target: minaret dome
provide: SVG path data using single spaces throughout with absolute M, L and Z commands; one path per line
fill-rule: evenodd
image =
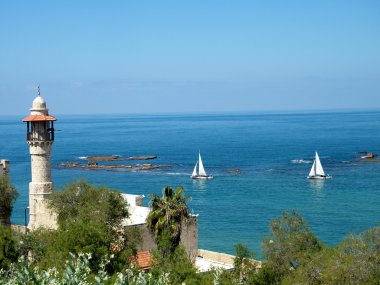
M 48 110 L 46 107 L 46 103 L 44 99 L 39 95 L 33 100 L 32 107 L 30 110 L 31 111 L 31 115 L 46 115 L 48 114 Z

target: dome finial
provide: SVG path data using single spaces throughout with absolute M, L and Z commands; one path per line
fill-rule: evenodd
M 46 104 L 45 100 L 41 97 L 40 92 L 40 85 L 38 85 L 37 88 L 37 97 L 33 100 L 32 107 L 30 110 L 32 111 L 31 114 L 34 115 L 42 115 L 40 114 L 47 115 L 48 113 L 48 109 L 46 108 Z

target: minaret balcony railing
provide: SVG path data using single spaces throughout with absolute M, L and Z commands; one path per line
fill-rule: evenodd
M 39 133 L 33 132 L 27 132 L 27 141 L 54 141 L 54 129 L 49 129 L 45 132 L 37 132 Z

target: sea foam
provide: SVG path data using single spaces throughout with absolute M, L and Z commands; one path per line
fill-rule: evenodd
M 309 164 L 313 162 L 309 160 L 298 159 L 294 159 L 296 160 L 291 160 L 291 163 L 298 164 Z

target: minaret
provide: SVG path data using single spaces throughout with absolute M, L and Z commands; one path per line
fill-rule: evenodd
M 29 228 L 33 230 L 39 227 L 52 228 L 56 228 L 56 217 L 47 207 L 46 200 L 53 191 L 53 185 L 51 177 L 51 150 L 54 139 L 54 130 L 53 123 L 57 119 L 48 115 L 48 110 L 46 107 L 46 103 L 40 95 L 40 89 L 38 85 L 38 95 L 33 102 L 30 115 L 22 121 L 27 123 L 27 143 L 29 144 L 31 160 L 31 181 L 29 184 Z

